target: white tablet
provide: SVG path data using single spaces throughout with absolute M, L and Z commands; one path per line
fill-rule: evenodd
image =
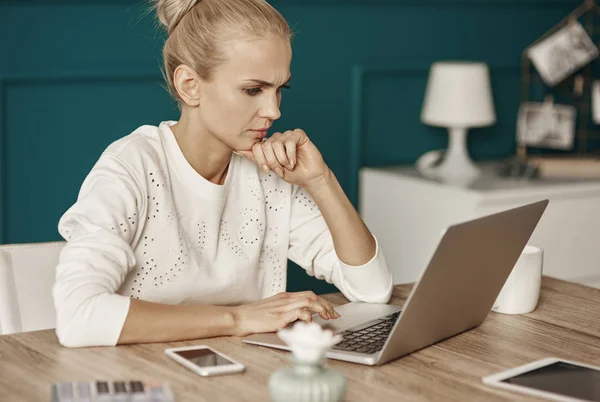
M 554 358 L 547 358 L 482 378 L 484 383 L 506 389 L 559 401 L 571 402 L 576 401 L 587 401 L 600 402 L 600 367 L 588 365 L 577 362 Z

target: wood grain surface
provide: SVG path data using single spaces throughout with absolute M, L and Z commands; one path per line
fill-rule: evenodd
M 492 401 L 513 400 L 526 401 L 541 400 L 484 385 L 481 377 L 542 358 L 554 356 L 600 366 L 600 290 L 544 276 L 539 305 L 533 313 L 522 315 L 507 315 L 491 312 L 481 326 L 380 367 L 373 367 L 332 360 L 325 364 L 346 376 L 348 385 L 346 401 Z M 60 346 L 53 330 L 0 336 L 0 401 L 13 402 L 50 401 L 51 383 L 65 381 L 117 380 L 157 380 L 169 382 L 178 402 L 187 401 L 269 401 L 268 379 L 273 372 L 288 365 L 290 353 L 242 343 L 239 338 L 227 337 L 182 342 L 71 349 Z M 164 348 L 206 344 L 226 353 L 246 365 L 245 373 L 204 378 L 195 374 L 164 355 Z M 412 285 L 400 285 L 395 288 L 391 304 L 404 304 Z M 336 305 L 348 302 L 340 293 L 324 296 Z

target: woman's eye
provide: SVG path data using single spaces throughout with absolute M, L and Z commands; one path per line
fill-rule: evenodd
M 260 88 L 248 88 L 250 89 L 245 89 L 245 91 L 248 95 L 253 96 L 255 96 L 262 92 L 262 89 Z
M 248 88 L 243 90 L 250 96 L 255 96 L 263 92 L 263 89 L 259 87 L 254 87 L 256 88 Z M 288 85 L 284 85 L 280 87 L 277 90 L 278 93 L 282 91 L 284 89 L 288 89 L 291 87 Z

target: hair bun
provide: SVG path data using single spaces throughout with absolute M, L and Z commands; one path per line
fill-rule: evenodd
M 159 21 L 165 26 L 169 34 L 174 30 L 181 20 L 200 0 L 156 0 L 156 10 Z

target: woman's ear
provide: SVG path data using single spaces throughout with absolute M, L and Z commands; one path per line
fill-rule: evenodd
M 198 106 L 200 97 L 200 80 L 197 74 L 187 65 L 180 65 L 175 69 L 173 81 L 176 91 L 185 104 L 192 107 Z

